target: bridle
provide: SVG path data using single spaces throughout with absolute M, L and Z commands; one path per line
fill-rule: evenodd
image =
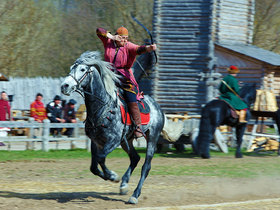
M 81 86 L 81 84 L 87 76 L 91 74 L 94 71 L 92 67 L 95 65 L 89 66 L 86 65 L 87 69 L 85 73 L 78 79 L 76 79 L 76 69 L 75 69 L 74 74 L 73 76 L 70 72 L 68 75 L 69 76 L 78 84 L 76 84 L 76 88 L 75 92 L 79 93 L 84 99 L 84 95 L 81 93 L 85 93 L 94 97 L 102 103 L 102 105 L 104 105 L 108 103 L 109 102 L 105 102 L 100 98 L 96 96 L 90 92 L 85 91 Z M 76 62 L 72 68 L 76 68 L 79 64 L 77 63 Z
M 69 76 L 78 84 L 76 84 L 76 88 L 75 92 L 77 90 L 83 92 L 85 92 L 81 86 L 81 84 L 88 75 L 89 74 L 93 72 L 93 70 L 91 70 L 90 66 L 86 66 L 87 68 L 86 72 L 78 79 L 76 79 L 76 71 L 74 71 L 74 75 L 73 76 L 70 72 L 68 75 Z M 76 68 L 78 65 L 76 62 L 72 68 Z

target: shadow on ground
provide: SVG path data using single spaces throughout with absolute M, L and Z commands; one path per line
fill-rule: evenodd
M 120 195 L 116 193 L 110 193 L 90 192 L 70 192 L 72 193 L 64 192 L 43 193 L 21 193 L 6 191 L 0 191 L 0 197 L 7 198 L 19 198 L 24 199 L 45 200 L 52 200 L 56 201 L 60 203 L 65 203 L 70 202 L 74 200 L 80 200 L 80 202 L 94 202 L 94 200 L 88 198 L 102 199 L 100 200 L 109 201 L 118 201 L 126 203 L 127 202 L 121 199 L 115 199 L 110 197 L 110 196 L 115 195 Z

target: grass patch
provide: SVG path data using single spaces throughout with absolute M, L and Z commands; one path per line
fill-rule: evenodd
M 90 158 L 90 153 L 88 152 L 84 149 L 75 149 L 71 150 L 51 150 L 48 152 L 28 150 L 24 151 L 1 151 L 0 154 L 0 162 L 7 161 L 19 161 L 24 160 L 43 159 L 69 159 L 86 158 Z
M 176 149 L 166 149 L 161 153 L 157 153 L 154 155 L 154 159 L 161 158 L 160 163 L 157 161 L 158 164 L 152 163 L 152 170 L 150 171 L 150 175 L 163 175 L 186 176 L 213 176 L 217 177 L 246 178 L 256 177 L 260 175 L 270 176 L 274 176 L 280 173 L 280 168 L 279 159 L 277 153 L 265 153 L 261 154 L 255 153 L 248 153 L 243 150 L 244 158 L 242 159 L 236 159 L 234 156 L 235 150 L 230 148 L 228 154 L 220 152 L 211 151 L 212 158 L 207 161 L 193 155 L 191 148 L 182 153 L 176 153 Z M 49 152 L 37 151 L 0 151 L 0 162 L 13 161 L 38 160 L 43 159 L 47 160 L 80 159 L 90 160 L 91 154 L 84 149 L 74 149 L 72 150 L 50 150 Z M 128 158 L 127 154 L 121 149 L 116 149 L 108 155 L 108 159 Z M 114 170 L 119 173 L 123 173 L 129 165 L 120 165 L 120 167 L 112 168 Z M 141 148 L 137 149 L 142 161 L 145 157 L 146 149 Z M 134 172 L 140 175 L 141 166 L 140 163 Z M 176 164 L 171 160 L 169 165 L 167 159 L 176 159 Z M 81 174 L 89 172 L 86 169 L 85 172 L 80 172 Z

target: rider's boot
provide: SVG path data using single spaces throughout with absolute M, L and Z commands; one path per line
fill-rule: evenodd
M 129 111 L 133 119 L 136 126 L 134 133 L 134 134 L 136 138 L 139 138 L 146 135 L 144 133 L 142 130 L 141 122 L 141 118 L 140 111 L 136 102 L 129 102 L 128 105 Z
M 244 110 L 240 110 L 239 119 L 239 123 L 247 123 L 246 118 L 246 109 L 242 109 Z

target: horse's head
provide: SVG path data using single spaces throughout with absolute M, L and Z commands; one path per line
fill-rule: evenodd
M 250 106 L 253 102 L 254 104 L 254 102 L 256 98 L 256 84 L 247 84 L 243 86 L 240 90 L 240 97 L 243 98 L 243 99 L 247 104 L 250 108 Z
M 110 63 L 101 60 L 100 53 L 97 51 L 87 51 L 80 56 L 70 68 L 70 72 L 68 76 L 64 80 L 61 85 L 61 92 L 66 95 L 71 95 L 69 94 L 75 91 L 81 91 L 86 93 L 85 88 L 89 83 L 91 84 L 89 92 L 92 94 L 95 90 L 97 92 L 102 90 L 99 88 L 103 88 L 114 100 L 115 98 L 115 93 L 117 88 L 115 84 L 119 82 L 119 76 L 112 71 L 111 72 L 112 67 Z
M 96 69 L 94 66 L 90 66 L 80 63 L 76 63 L 70 67 L 70 71 L 69 75 L 65 78 L 61 85 L 61 92 L 66 95 L 70 95 L 70 93 L 71 93 L 82 88 L 89 82 L 89 78 L 88 75 Z

